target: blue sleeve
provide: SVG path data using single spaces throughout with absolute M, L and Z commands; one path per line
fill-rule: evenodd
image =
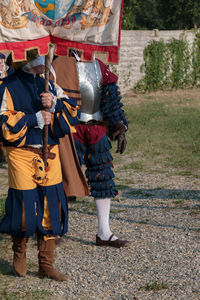
M 112 131 L 112 130 L 115 126 L 115 125 L 121 121 L 123 121 L 124 125 L 128 128 L 128 123 L 125 116 L 124 112 L 123 107 L 124 106 L 121 101 L 122 97 L 118 86 L 116 83 L 112 83 L 103 86 L 102 93 L 101 110 L 103 115 L 103 119 L 108 123 L 108 129 Z

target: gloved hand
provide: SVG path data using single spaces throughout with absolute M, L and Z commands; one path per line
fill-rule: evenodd
M 116 124 L 114 129 L 112 133 L 109 134 L 110 139 L 114 141 L 117 140 L 118 142 L 116 153 L 118 153 L 122 154 L 125 150 L 127 143 L 125 134 L 126 130 L 126 128 L 123 122 L 124 121 L 120 121 L 120 122 Z

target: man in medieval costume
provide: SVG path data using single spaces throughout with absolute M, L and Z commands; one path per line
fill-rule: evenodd
M 39 75 L 44 72 L 44 57 L 40 57 L 32 50 L 27 53 L 27 61 L 13 63 L 14 73 L 3 79 L 0 88 L 0 135 L 6 148 L 8 159 L 8 166 L 9 186 L 8 195 L 6 201 L 6 210 L 5 215 L 0 225 L 0 232 L 12 235 L 14 256 L 13 261 L 14 270 L 20 276 L 25 276 L 27 271 L 26 260 L 26 245 L 29 237 L 36 233 L 38 239 L 39 277 L 49 277 L 53 279 L 62 281 L 66 280 L 66 276 L 54 269 L 53 264 L 54 257 L 55 239 L 57 235 L 61 236 L 67 232 L 68 228 L 68 212 L 65 193 L 62 182 L 62 175 L 58 148 L 59 138 L 63 137 L 73 131 L 73 126 L 78 123 L 76 101 L 69 99 L 63 92 L 61 88 L 57 87 L 49 80 L 49 92 L 44 92 L 44 78 Z M 47 168 L 42 158 L 43 147 L 43 129 L 44 125 L 48 125 L 48 141 Z
M 96 59 L 92 62 L 81 62 L 80 55 L 77 51 L 71 50 L 72 57 L 58 57 L 52 64 L 56 74 L 56 81 L 64 90 L 80 97 L 80 124 L 75 125 L 76 131 L 73 135 L 80 164 L 86 164 L 86 172 L 85 172 L 90 190 L 90 194 L 94 197 L 97 211 L 98 223 L 98 231 L 96 237 L 96 246 L 109 246 L 118 248 L 130 245 L 128 241 L 120 239 L 112 233 L 109 223 L 110 207 L 110 199 L 116 196 L 118 192 L 115 188 L 115 184 L 113 180 L 114 176 L 112 169 L 112 157 L 110 153 L 111 145 L 110 140 L 118 140 L 117 152 L 121 154 L 125 151 L 126 141 L 125 133 L 128 127 L 122 106 L 120 92 L 117 83 L 118 77 L 101 61 Z M 61 156 L 61 163 L 63 164 L 67 157 Z
M 0 53 L 0 81 L 5 77 L 12 73 L 12 70 L 7 64 L 6 56 L 2 53 Z M 2 142 L 0 142 L 0 163 L 6 162 L 6 153 Z

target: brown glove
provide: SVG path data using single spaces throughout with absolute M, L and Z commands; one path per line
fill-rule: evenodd
M 125 150 L 127 143 L 125 134 L 126 130 L 126 128 L 123 122 L 124 121 L 120 121 L 120 122 L 116 124 L 113 132 L 109 134 L 109 136 L 113 141 L 117 140 L 118 142 L 116 153 L 118 153 L 122 154 Z

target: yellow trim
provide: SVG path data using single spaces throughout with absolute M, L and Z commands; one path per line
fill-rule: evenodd
M 8 116 L 8 119 L 6 123 L 10 126 L 13 127 L 17 124 L 17 121 L 18 123 L 21 118 L 22 120 L 22 117 L 26 114 L 23 112 L 19 112 L 13 111 L 9 109 L 9 111 L 4 113 L 4 115 Z
M 50 126 L 52 131 L 53 131 L 54 118 L 54 114 L 52 114 Z
M 10 93 L 7 88 L 5 88 L 6 94 L 7 108 L 8 110 L 13 111 L 14 111 L 14 107 L 11 95 L 10 94 Z
M 21 146 L 25 144 L 26 136 L 25 138 L 26 130 L 27 132 L 27 127 L 25 124 L 20 131 L 16 133 L 12 133 L 11 131 L 6 128 L 6 124 L 12 127 L 14 127 L 21 118 L 25 115 L 23 112 L 9 111 L 7 112 L 6 112 L 2 115 L 8 116 L 8 118 L 7 122 L 2 125 L 2 127 L 3 137 L 7 140 L 11 142 L 14 142 L 22 137 L 25 137 L 21 142 L 19 146 Z
M 53 240 L 57 239 L 56 238 L 55 236 L 51 235 L 44 235 L 44 241 Z
M 77 115 L 77 109 L 73 107 L 68 103 L 67 102 L 63 102 L 64 104 L 67 108 L 72 117 L 76 117 Z
M 21 142 L 17 147 L 21 147 L 21 146 L 25 145 L 26 139 L 26 135 L 23 140 Z
M 44 202 L 44 213 L 42 223 L 43 229 L 49 231 L 47 230 L 52 230 L 52 225 L 49 212 L 48 203 L 47 197 L 45 195 Z M 55 239 L 55 236 L 54 236 L 50 234 L 51 235 L 45 235 L 44 238 L 45 241 L 52 239 Z M 61 217 L 61 204 L 59 200 L 58 201 L 59 210 L 59 214 Z
M 15 134 L 6 129 L 5 124 L 5 122 L 2 126 L 2 130 L 4 139 L 5 139 L 12 143 L 13 142 L 14 142 L 24 136 L 25 136 L 26 130 L 27 132 L 27 127 L 25 126 L 17 133 Z M 25 141 L 25 139 L 23 139 L 23 140 L 20 144 L 20 145 L 24 145 Z
M 48 205 L 48 201 L 46 195 L 44 198 L 44 211 L 42 223 L 42 228 L 43 226 L 44 230 L 52 230 L 52 225 L 51 221 L 50 216 Z
M 71 134 L 72 133 L 75 133 L 76 131 L 74 127 L 74 126 L 71 125 L 68 120 L 64 112 L 63 114 L 62 114 L 64 118 L 70 129 Z

